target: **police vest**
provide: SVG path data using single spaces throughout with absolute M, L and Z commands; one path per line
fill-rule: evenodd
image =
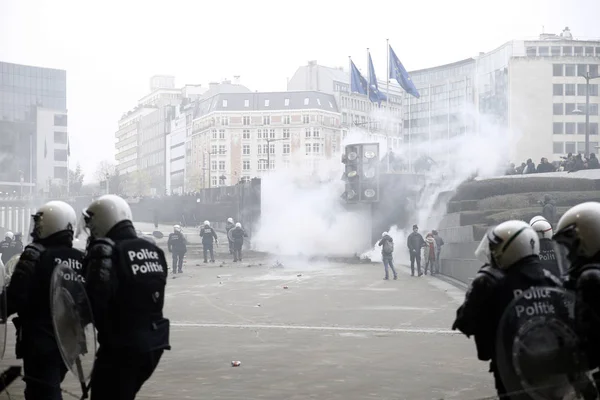
M 202 234 L 202 238 L 203 242 L 205 242 L 212 243 L 213 239 L 213 229 L 209 227 L 205 227 L 207 228 L 202 228 L 201 232 Z

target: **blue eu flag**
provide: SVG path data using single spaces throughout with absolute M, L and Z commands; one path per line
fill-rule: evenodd
M 417 89 L 413 83 L 408 73 L 396 55 L 390 45 L 389 47 L 389 70 L 390 72 L 389 79 L 395 79 L 404 90 L 415 97 L 420 99 L 420 95 Z
M 369 52 L 368 56 L 369 68 L 369 97 L 370 101 L 380 104 L 382 100 L 387 100 L 385 94 L 381 93 L 378 88 L 378 85 L 371 56 Z
M 363 95 L 367 95 L 368 86 L 368 82 L 362 75 L 358 69 L 351 60 L 351 92 L 358 93 Z

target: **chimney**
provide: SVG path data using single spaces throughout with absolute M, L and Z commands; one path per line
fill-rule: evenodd
M 217 88 L 219 84 L 218 82 L 210 82 L 209 85 L 209 90 L 212 90 Z
M 239 85 L 240 83 L 240 77 L 241 76 L 237 75 L 235 76 L 234 77 L 234 84 Z

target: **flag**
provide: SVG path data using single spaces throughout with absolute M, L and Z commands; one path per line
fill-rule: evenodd
M 371 56 L 369 51 L 368 55 L 369 71 L 369 99 L 373 102 L 377 102 L 379 105 L 383 99 L 387 101 L 385 94 L 381 93 L 378 88 L 378 85 Z
M 408 73 L 396 55 L 390 45 L 389 47 L 389 79 L 395 79 L 404 90 L 415 97 L 420 99 L 420 95 L 417 89 L 413 83 Z
M 368 83 L 366 79 L 362 75 L 358 69 L 351 60 L 351 92 L 358 93 L 363 95 L 367 95 L 368 87 Z
M 47 158 L 47 142 L 45 138 L 44 151 L 44 158 Z

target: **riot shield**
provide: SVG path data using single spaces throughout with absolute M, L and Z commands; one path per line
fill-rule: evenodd
M 54 270 L 51 281 L 50 296 L 53 324 L 56 340 L 65 364 L 81 383 L 84 394 L 92 372 L 96 350 L 96 333 L 94 327 L 91 307 L 83 283 L 83 278 L 75 271 L 64 265 L 57 265 Z
M 232 235 L 233 229 L 229 229 L 231 230 L 227 231 L 227 236 L 229 241 L 232 242 L 234 241 L 234 239 Z
M 8 282 L 5 268 L 0 268 L 0 360 L 3 359 L 5 353 L 7 333 L 8 326 L 7 305 L 7 292 Z
M 164 234 L 160 231 L 153 231 L 152 234 L 152 236 L 158 239 L 162 239 L 164 236 Z
M 528 399 L 543 400 L 571 398 L 588 389 L 590 381 L 587 375 L 587 361 L 580 340 L 574 329 L 574 311 L 575 299 L 572 294 L 562 289 L 547 287 L 539 287 L 521 291 L 515 291 L 513 300 L 505 310 L 498 326 L 496 348 L 497 372 L 511 399 Z
M 20 254 L 19 254 L 10 258 L 9 260 L 4 267 L 6 286 L 8 286 L 8 284 L 16 266 L 20 258 Z

